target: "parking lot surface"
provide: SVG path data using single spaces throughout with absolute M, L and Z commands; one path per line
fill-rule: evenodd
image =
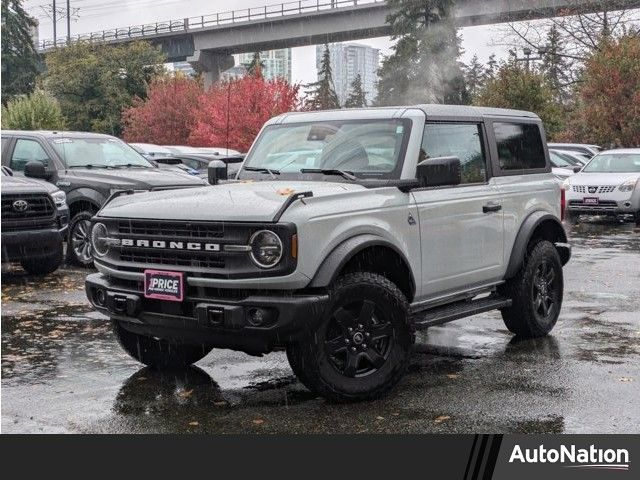
M 597 219 L 569 228 L 574 257 L 565 268 L 565 299 L 559 322 L 549 337 L 519 342 L 506 330 L 498 313 L 483 314 L 420 333 L 408 375 L 390 395 L 372 402 L 342 405 L 331 404 L 307 391 L 294 377 L 282 352 L 258 358 L 218 349 L 190 369 L 161 373 L 145 368 L 127 356 L 116 343 L 107 318 L 93 311 L 84 296 L 85 271 L 65 268 L 45 278 L 28 277 L 19 269 L 2 275 L 2 429 L 3 433 L 76 432 L 140 433 L 147 432 L 203 432 L 222 433 L 321 432 L 360 433 L 394 432 L 587 433 L 639 433 L 640 425 L 640 230 L 632 225 Z

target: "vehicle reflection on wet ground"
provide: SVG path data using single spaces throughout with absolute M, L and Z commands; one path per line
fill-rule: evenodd
M 259 358 L 217 349 L 194 367 L 177 371 L 159 372 L 143 367 L 123 353 L 113 337 L 108 320 L 92 310 L 85 300 L 83 280 L 87 271 L 64 269 L 44 279 L 26 276 L 17 270 L 2 277 L 2 432 L 490 432 L 560 433 L 613 432 L 636 433 L 640 431 L 640 361 L 640 230 L 632 225 L 599 219 L 569 227 L 575 254 L 565 270 L 565 301 L 559 323 L 548 338 L 519 341 L 506 331 L 498 313 L 483 314 L 420 333 L 408 375 L 390 395 L 372 402 L 342 405 L 330 404 L 307 391 L 292 374 L 283 352 Z

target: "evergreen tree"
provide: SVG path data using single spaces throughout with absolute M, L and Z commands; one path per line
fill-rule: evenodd
M 358 108 L 367 106 L 366 93 L 363 89 L 362 84 L 361 75 L 357 74 L 353 81 L 351 85 L 351 91 L 345 103 L 345 108 Z
M 453 21 L 454 0 L 387 0 L 392 12 L 386 19 L 392 28 L 393 38 L 396 42 L 393 48 L 393 54 L 384 59 L 379 75 L 377 103 L 382 105 L 424 103 L 467 103 L 468 99 L 462 69 L 458 59 L 460 55 L 460 39 Z
M 484 76 L 483 81 L 485 82 L 488 80 L 494 79 L 498 68 L 498 64 L 495 53 L 493 53 L 489 56 L 484 72 Z
M 479 60 L 477 55 L 474 55 L 469 64 L 465 66 L 464 71 L 467 90 L 471 98 L 475 98 L 475 97 L 484 84 L 485 76 L 485 68 Z
M 264 68 L 264 63 L 261 59 L 261 52 L 254 52 L 252 59 L 249 63 L 243 65 L 246 67 L 248 75 L 258 77 L 262 77 L 262 72 Z
M 304 86 L 313 89 L 309 92 L 305 103 L 305 107 L 310 110 L 315 110 L 338 109 L 340 106 L 338 98 L 334 88 L 330 58 L 330 54 L 328 45 L 325 46 L 317 81 Z
M 2 81 L 1 92 L 4 105 L 14 96 L 33 92 L 35 87 L 35 80 L 39 70 L 40 60 L 33 41 L 31 31 L 37 24 L 35 20 L 28 15 L 22 6 L 22 0 L 2 0 L 1 9 L 2 22 L 1 33 L 2 73 Z
M 547 44 L 542 52 L 542 70 L 545 74 L 551 87 L 555 92 L 557 101 L 564 103 L 568 102 L 569 93 L 566 89 L 567 85 L 571 82 L 570 77 L 571 66 L 567 60 L 562 54 L 561 35 L 556 25 L 552 25 L 547 34 Z

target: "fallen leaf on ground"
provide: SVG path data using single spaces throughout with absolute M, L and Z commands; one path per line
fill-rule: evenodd
M 446 376 L 450 379 L 455 379 L 459 377 L 459 375 L 457 374 L 449 374 Z
M 439 416 L 433 421 L 436 423 L 441 423 L 451 418 L 450 416 L 442 415 L 443 416 Z
M 199 424 L 199 422 L 195 421 L 191 422 L 189 422 L 189 425 L 192 426 L 198 426 Z
M 194 390 L 192 389 L 190 390 L 183 391 L 178 393 L 178 397 L 179 396 L 183 398 L 188 398 L 192 394 Z
M 264 423 L 265 421 L 262 419 L 255 419 L 251 422 L 254 424 L 259 425 Z

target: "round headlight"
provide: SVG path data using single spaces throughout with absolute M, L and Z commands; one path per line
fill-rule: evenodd
M 278 264 L 282 257 L 283 253 L 283 245 L 278 235 L 271 231 L 267 230 L 262 230 L 254 233 L 250 239 L 251 257 L 255 264 L 263 268 L 271 268 Z
M 93 227 L 91 233 L 91 239 L 92 247 L 94 254 L 100 257 L 104 256 L 108 253 L 109 249 L 109 245 L 107 241 L 108 237 L 108 232 L 107 228 L 104 224 L 100 223 L 96 223 Z

